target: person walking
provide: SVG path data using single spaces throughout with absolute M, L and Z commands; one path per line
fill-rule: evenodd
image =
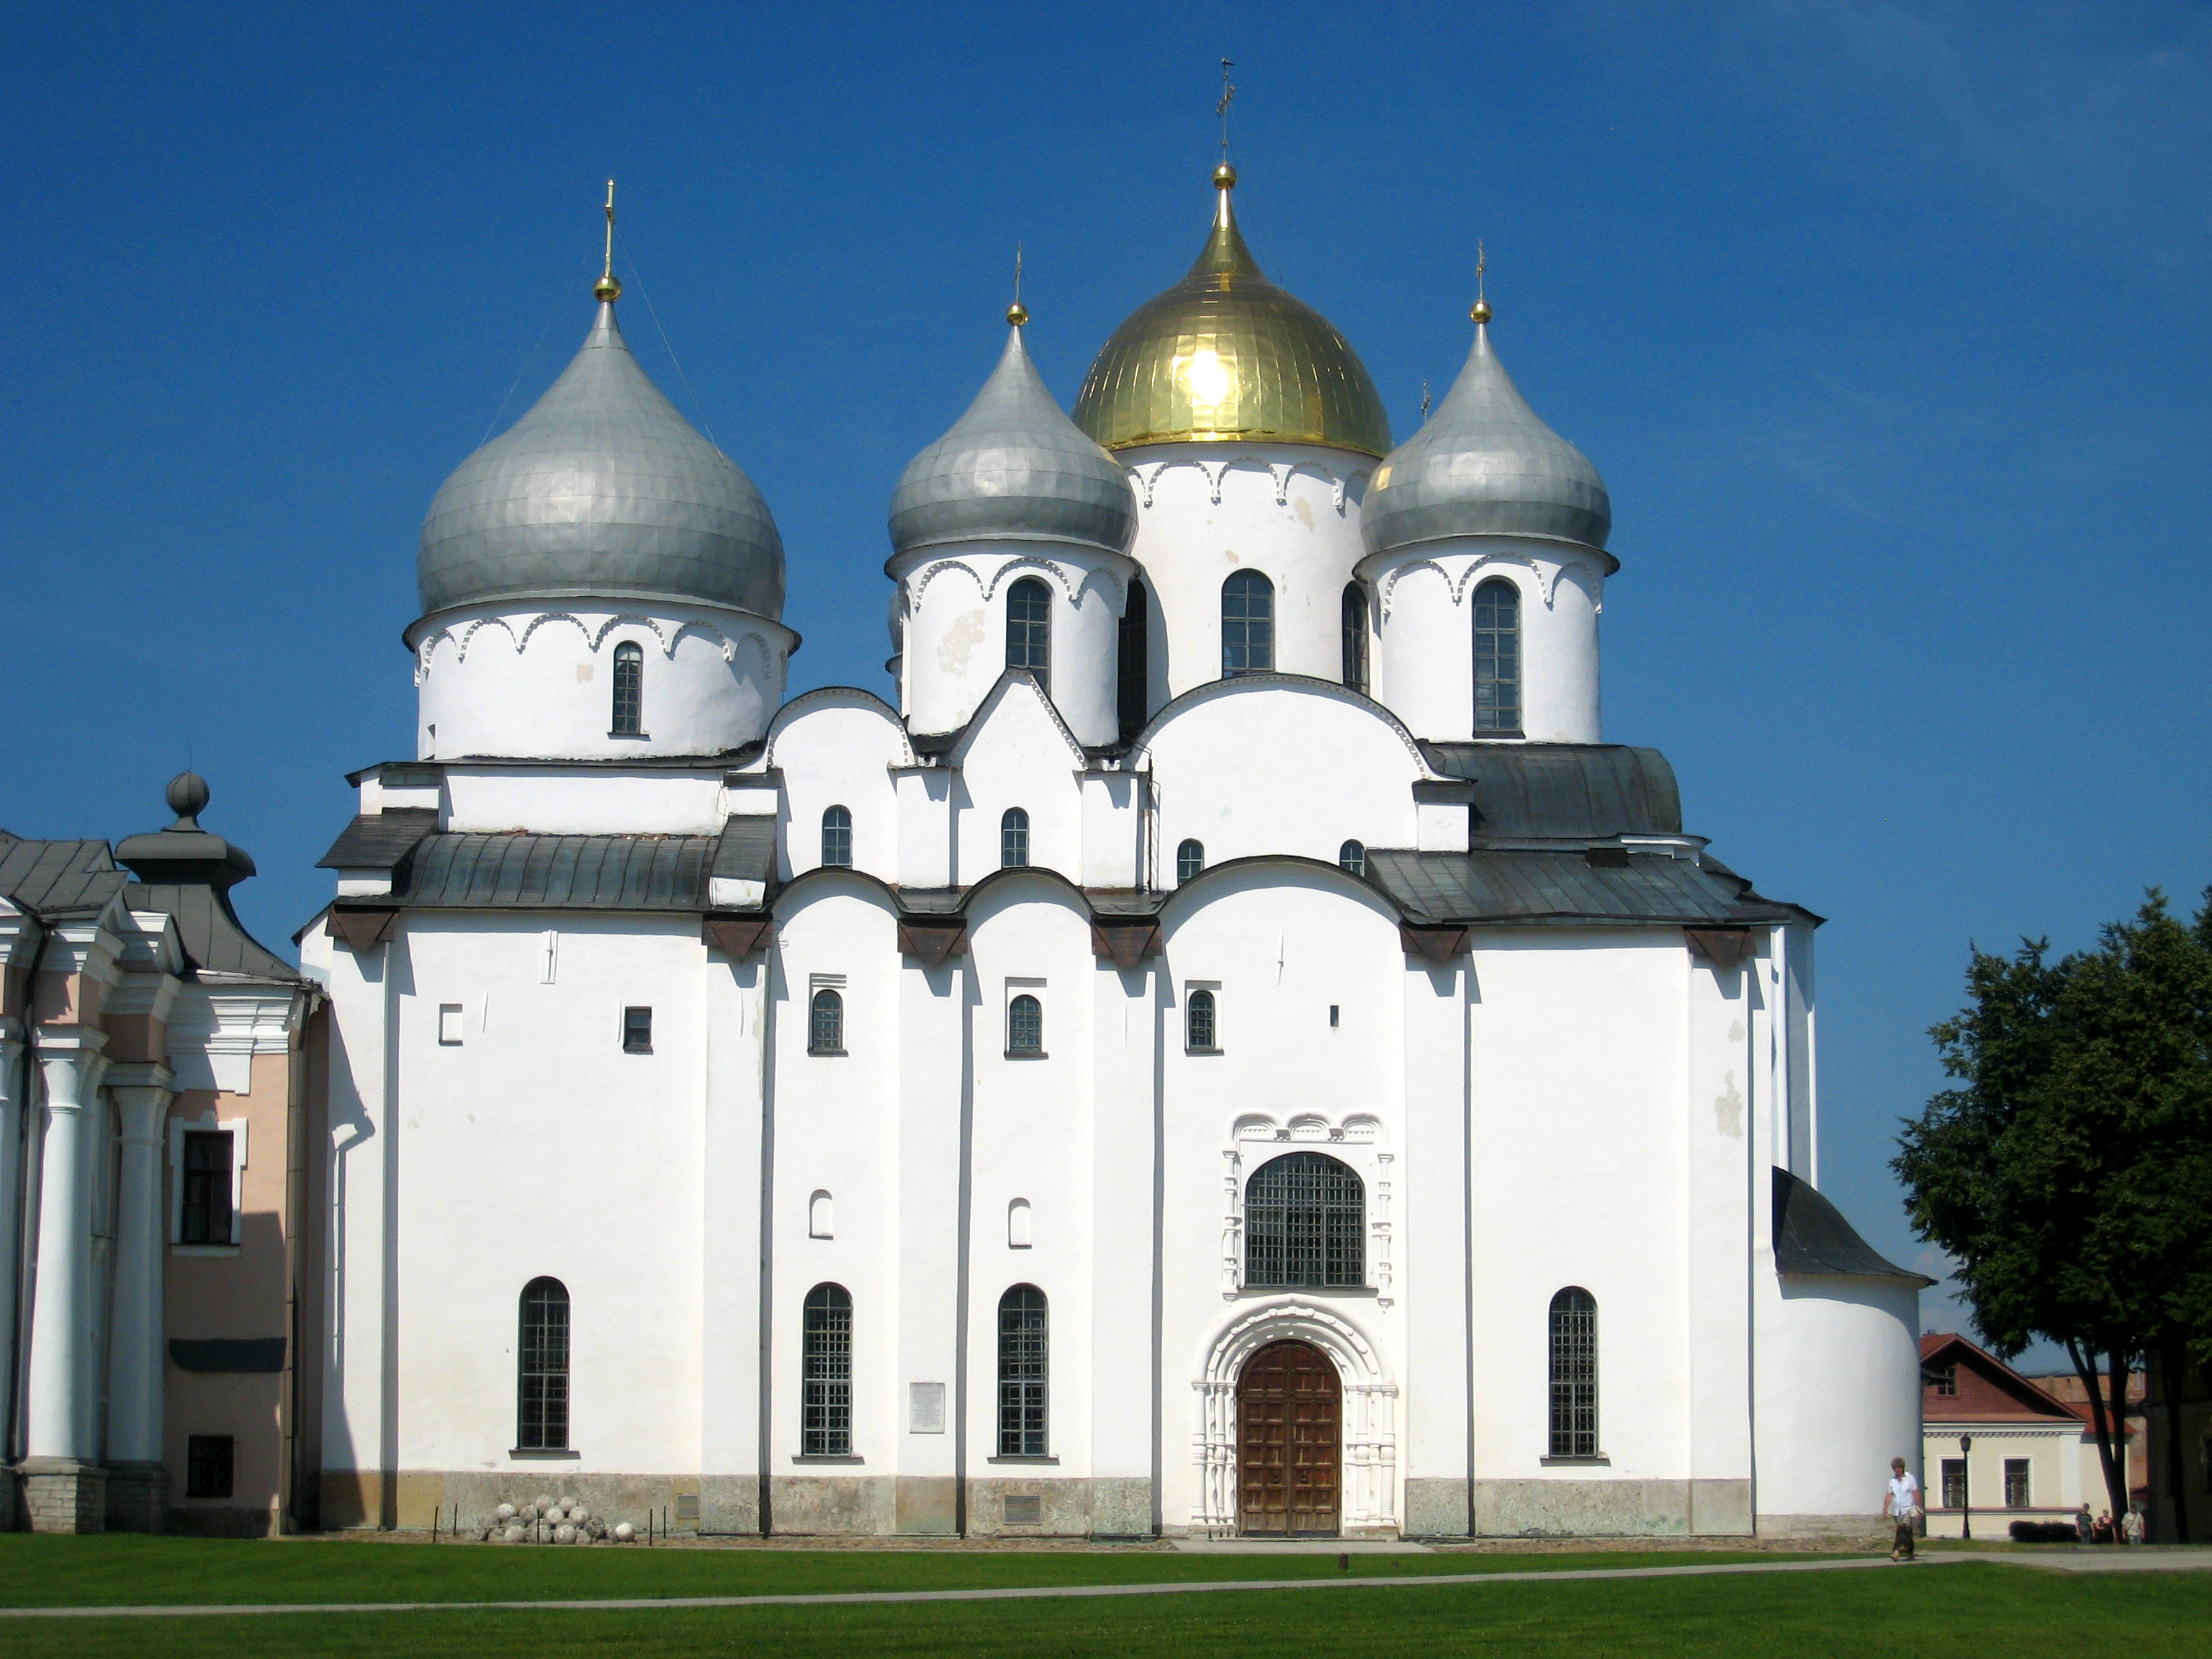
M 1902 1457 L 1893 1458 L 1881 1513 L 1894 1522 L 1893 1547 L 1891 1556 L 1892 1561 L 1908 1561 L 1915 1559 L 1914 1525 L 1920 1514 L 1920 1488 Z
M 2124 1544 L 2130 1546 L 2142 1546 L 2145 1541 L 2147 1528 L 2145 1517 L 2141 1508 L 2131 1505 L 2122 1520 L 2122 1538 Z
M 2088 1504 L 2085 1502 L 2080 1507 L 2075 1518 L 2078 1546 L 2087 1546 L 2092 1542 L 2094 1524 Z

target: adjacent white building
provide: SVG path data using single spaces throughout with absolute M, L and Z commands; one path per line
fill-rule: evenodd
M 968 411 L 898 479 L 890 507 L 895 702 L 842 687 L 785 699 L 784 550 L 758 492 L 654 390 L 623 343 L 611 281 L 581 353 L 533 410 L 447 483 L 422 532 L 415 756 L 358 772 L 360 812 L 330 854 L 337 894 L 302 954 L 328 995 L 315 1108 L 328 1134 L 321 1516 L 325 1525 L 480 1522 L 501 1499 L 574 1494 L 603 1511 L 720 1533 L 1747 1534 L 1864 1524 L 1890 1456 L 1918 1449 L 1917 1279 L 1877 1258 L 1818 1193 L 1813 915 L 1760 896 L 1686 833 L 1665 759 L 1601 739 L 1598 651 L 1611 507 L 1595 467 L 1528 410 L 1479 325 L 1465 371 L 1419 434 L 1394 449 L 1380 398 L 1344 337 L 1261 275 L 1233 222 L 1228 168 L 1201 257 L 1106 343 L 1068 417 L 1030 363 L 1018 307 L 1003 354 Z

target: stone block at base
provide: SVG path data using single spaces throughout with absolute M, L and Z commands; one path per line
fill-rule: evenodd
M 84 1534 L 105 1532 L 107 1475 L 106 1469 L 70 1459 L 35 1457 L 24 1460 L 17 1468 L 27 1528 L 32 1532 Z
M 157 1462 L 118 1462 L 107 1465 L 105 1516 L 106 1530 L 155 1534 L 165 1530 L 170 1478 L 166 1466 Z

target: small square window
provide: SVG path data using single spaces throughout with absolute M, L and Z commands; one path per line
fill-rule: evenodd
M 439 1006 L 438 1041 L 441 1046 L 459 1046 L 463 1042 L 463 1006 L 459 1004 L 442 1004 Z
M 192 1435 L 188 1437 L 187 1497 L 196 1498 L 229 1498 L 234 1493 L 234 1438 L 228 1436 Z
M 653 1010 L 648 1006 L 629 1006 L 623 1009 L 622 1044 L 624 1053 L 649 1054 L 653 1052 L 652 1032 Z

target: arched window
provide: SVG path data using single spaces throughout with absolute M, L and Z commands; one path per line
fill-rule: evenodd
M 844 1054 L 842 999 L 839 991 L 825 988 L 814 991 L 810 1003 L 809 1054 L 836 1055 Z
M 1187 1048 L 1194 1052 L 1214 1052 L 1218 1050 L 1215 994 L 1211 989 L 1195 989 L 1188 994 L 1186 1010 Z
M 1549 1314 L 1550 1378 L 1549 1448 L 1553 1457 L 1593 1457 L 1598 1455 L 1596 1312 L 1595 1299 L 1586 1290 L 1572 1286 L 1561 1290 L 1551 1301 Z
M 1187 839 L 1182 842 L 1177 850 L 1176 868 L 1178 884 L 1188 883 L 1201 873 L 1205 866 L 1205 853 L 1202 842 L 1195 839 Z
M 1148 697 L 1148 597 L 1143 582 L 1133 580 L 1130 583 L 1124 613 L 1119 620 L 1117 634 L 1117 723 L 1121 738 L 1126 741 L 1134 737 L 1145 725 Z
M 1014 1249 L 1029 1249 L 1033 1246 L 1033 1216 L 1031 1202 L 1023 1198 L 1017 1198 L 1010 1201 L 1008 1208 L 1008 1248 Z
M 1494 578 L 1480 584 L 1474 596 L 1475 732 L 1519 733 L 1522 725 L 1519 590 L 1509 580 Z
M 1043 1291 L 1024 1284 L 1006 1291 L 999 1305 L 999 1455 L 1004 1457 L 1043 1457 L 1048 1455 L 1047 1400 L 1048 1359 L 1048 1304 Z
M 1030 670 L 1043 687 L 1049 690 L 1050 626 L 1050 592 L 1043 580 L 1027 576 L 1013 583 L 1008 592 L 1006 666 Z
M 1222 589 L 1222 672 L 1224 678 L 1273 671 L 1273 586 L 1268 579 L 1256 570 L 1243 569 L 1230 575 Z
M 1362 843 L 1356 840 L 1347 840 L 1341 844 L 1339 854 L 1340 866 L 1345 871 L 1356 876 L 1364 876 L 1366 872 L 1366 850 Z
M 1025 809 L 1010 808 L 1003 814 L 1001 823 L 1001 868 L 1026 867 L 1030 862 L 1030 822 Z
M 640 645 L 626 642 L 617 646 L 614 654 L 611 735 L 642 735 L 641 700 L 643 653 Z
M 1035 1054 L 1043 1053 L 1042 1009 L 1040 999 L 1024 993 L 1012 998 L 1007 1006 L 1007 1051 L 1015 1054 Z
M 1345 586 L 1341 605 L 1342 659 L 1343 684 L 1364 694 L 1369 690 L 1368 603 L 1364 590 L 1357 581 Z
M 1364 1284 L 1364 1184 L 1356 1172 L 1335 1159 L 1316 1152 L 1297 1152 L 1263 1164 L 1247 1183 L 1245 1205 L 1246 1284 L 1254 1286 L 1357 1287 Z
M 825 866 L 848 867 L 852 865 L 852 818 L 848 810 L 841 805 L 832 805 L 823 811 L 821 830 L 821 864 Z
M 526 1450 L 562 1450 L 569 1445 L 569 1402 L 570 1300 L 564 1285 L 556 1279 L 543 1276 L 528 1282 L 520 1297 L 518 1353 L 518 1423 L 516 1447 Z
M 828 1190 L 817 1190 L 811 1196 L 809 1208 L 809 1237 L 828 1239 L 835 1237 L 834 1197 Z
M 852 1303 L 848 1292 L 840 1285 L 824 1283 L 809 1291 L 803 1304 L 801 1450 L 805 1456 L 850 1456 L 852 1443 Z

